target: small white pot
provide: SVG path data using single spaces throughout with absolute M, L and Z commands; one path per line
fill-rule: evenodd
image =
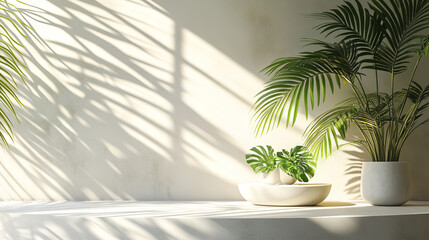
M 285 185 L 289 185 L 294 184 L 297 180 L 297 179 L 291 176 L 284 172 L 285 171 L 280 170 L 279 173 L 280 171 L 280 184 Z
M 274 170 L 268 174 L 261 174 L 261 182 L 265 184 L 272 185 L 290 185 L 295 183 L 296 181 L 296 179 L 295 178 L 290 176 L 286 173 L 280 170 L 280 169 L 276 169 Z
M 364 162 L 362 167 L 361 188 L 361 194 L 363 199 L 374 205 L 387 205 L 391 206 L 396 205 L 401 205 L 407 202 L 410 196 L 409 183 L 408 164 L 405 162 Z
M 262 183 L 271 185 L 275 185 L 280 184 L 280 173 L 279 169 L 276 169 L 271 172 L 267 174 L 262 173 Z

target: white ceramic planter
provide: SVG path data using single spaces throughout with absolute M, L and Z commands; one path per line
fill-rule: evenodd
M 272 185 L 276 185 L 280 183 L 280 173 L 279 169 L 276 169 L 271 172 L 267 174 L 262 173 L 262 183 Z
M 261 177 L 261 182 L 265 184 L 272 185 L 289 185 L 293 184 L 298 180 L 295 178 L 290 176 L 284 172 L 279 169 L 275 169 L 275 170 L 271 172 L 268 174 L 262 174 Z
M 401 205 L 408 201 L 410 193 L 409 186 L 409 181 L 408 166 L 406 162 L 364 162 L 362 167 L 361 188 L 361 194 L 363 199 L 374 205 L 387 205 L 391 206 L 396 205 Z
M 280 184 L 285 185 L 289 185 L 294 184 L 297 180 L 297 179 L 289 175 L 281 170 L 279 170 L 280 174 L 279 173 L 280 180 Z
M 315 205 L 323 201 L 328 195 L 331 188 L 331 184 L 321 183 L 300 183 L 292 185 L 270 185 L 258 183 L 250 183 L 248 184 L 238 184 L 239 190 L 244 199 L 256 205 L 283 206 L 308 206 Z

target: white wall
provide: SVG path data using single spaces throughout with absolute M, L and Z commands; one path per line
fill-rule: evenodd
M 165 0 L 114 0 L 92 1 L 40 0 L 23 9 L 28 19 L 37 32 L 40 42 L 25 40 L 28 50 L 27 63 L 30 69 L 28 87 L 22 86 L 20 95 L 28 109 L 19 110 L 22 123 L 15 128 L 16 140 L 10 150 L 3 150 L 0 171 L 0 199 L 71 199 L 75 200 L 128 199 L 150 200 L 179 199 L 224 200 L 241 199 L 235 184 L 257 180 L 245 162 L 244 153 L 255 144 L 270 144 L 277 148 L 289 148 L 302 142 L 301 134 L 309 122 L 302 118 L 294 128 L 276 130 L 262 138 L 255 138 L 249 125 L 250 109 L 256 93 L 262 88 L 265 77 L 258 72 L 274 58 L 294 55 L 303 49 L 299 38 L 319 37 L 312 28 L 315 23 L 304 15 L 331 8 L 341 1 L 315 0 L 236 0 L 232 1 L 188 0 L 173 1 Z M 313 181 L 333 183 L 330 199 L 348 199 L 359 198 L 360 160 L 367 157 L 359 149 L 349 148 L 335 153 L 332 158 L 320 162 L 317 174 Z M 429 166 L 427 154 L 429 128 L 425 127 L 411 139 L 404 152 L 404 158 L 412 162 L 413 198 L 429 200 L 429 177 L 426 173 Z M 351 93 L 346 89 L 329 97 L 324 107 L 313 112 L 309 120 Z M 420 77 L 426 76 L 427 71 L 418 73 Z

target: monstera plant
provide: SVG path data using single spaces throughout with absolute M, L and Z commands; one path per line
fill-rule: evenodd
M 324 38 L 329 36 L 335 39 L 333 43 L 320 40 L 309 40 L 308 44 L 319 49 L 312 51 L 305 51 L 294 57 L 286 57 L 275 60 L 262 71 L 271 76 L 262 91 L 258 94 L 254 109 L 253 120 L 256 134 L 261 134 L 279 126 L 284 118 L 287 126 L 293 126 L 296 121 L 300 105 L 303 104 L 306 117 L 310 109 L 324 101 L 328 92 L 333 93 L 344 84 L 353 91 L 353 97 L 341 102 L 335 107 L 323 113 L 312 122 L 305 132 L 305 143 L 315 158 L 326 157 L 341 146 L 338 139 L 345 139 L 347 131 L 353 126 L 360 132 L 360 137 L 351 142 L 363 146 L 369 154 L 372 161 L 398 161 L 405 142 L 414 131 L 428 120 L 424 113 L 429 105 L 429 87 L 420 85 L 415 78 L 415 73 L 420 66 L 422 58 L 428 55 L 429 42 L 428 38 L 429 20 L 429 0 L 370 0 L 364 4 L 359 1 L 351 2 L 346 1 L 336 8 L 326 12 L 314 14 L 322 23 L 316 26 Z M 389 90 L 383 93 L 381 86 L 389 85 Z M 412 60 L 413 64 L 411 71 L 406 71 Z M 402 88 L 403 82 L 406 78 L 406 86 Z
M 20 106 L 24 106 L 16 94 L 17 90 L 17 80 L 20 80 L 24 82 L 25 75 L 23 71 L 26 67 L 20 59 L 22 56 L 22 50 L 24 47 L 20 42 L 18 36 L 27 37 L 26 32 L 27 30 L 31 30 L 31 27 L 24 22 L 24 17 L 15 5 L 5 0 L 0 0 L 0 73 L 0 101 L 2 104 L 0 108 L 0 124 L 1 128 L 0 133 L 0 137 L 4 145 L 8 146 L 6 135 L 13 139 L 12 130 L 13 124 L 11 118 L 19 119 L 16 113 L 14 102 Z
M 312 155 L 307 150 L 304 146 L 298 145 L 288 151 L 284 149 L 280 152 L 277 153 L 278 161 L 277 165 L 282 171 L 295 178 L 301 182 L 307 182 L 314 176 L 315 172 L 316 163 L 313 159 Z
M 245 155 L 247 162 L 256 174 L 257 173 L 271 174 L 266 180 L 272 184 L 292 184 L 297 180 L 301 182 L 307 182 L 314 176 L 315 172 L 316 163 L 311 155 L 304 146 L 296 146 L 288 151 L 284 149 L 276 153 L 271 146 L 259 146 L 251 148 L 251 152 Z

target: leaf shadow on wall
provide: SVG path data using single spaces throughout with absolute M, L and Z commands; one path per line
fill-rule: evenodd
M 182 26 L 175 22 L 173 39 L 174 43 L 171 48 L 141 29 L 133 17 L 124 15 L 98 2 L 92 1 L 85 3 L 86 8 L 74 2 L 48 0 L 52 5 L 61 10 L 63 14 L 48 12 L 35 6 L 23 12 L 27 18 L 62 30 L 63 35 L 58 37 L 58 41 L 45 41 L 42 48 L 35 42 L 23 42 L 32 49 L 27 59 L 32 65 L 29 86 L 21 91 L 21 98 L 27 103 L 27 109 L 19 112 L 22 124 L 16 128 L 17 147 L 12 146 L 11 160 L 2 163 L 2 177 L 7 194 L 4 199 L 55 199 L 78 200 L 127 199 L 149 200 L 180 199 L 222 200 L 225 196 L 219 196 L 213 187 L 235 197 L 239 196 L 236 187 L 226 178 L 213 174 L 220 169 L 209 170 L 205 164 L 217 166 L 215 160 L 197 145 L 185 138 L 185 133 L 198 141 L 239 161 L 244 157 L 242 152 L 227 133 L 221 131 L 184 102 L 183 95 L 182 69 L 185 65 L 200 73 L 250 108 L 250 104 L 195 66 L 188 63 L 181 57 L 182 37 Z M 145 62 L 128 49 L 137 49 L 151 57 L 156 63 L 166 56 L 171 58 L 172 68 Z M 171 18 L 167 13 L 147 3 L 128 1 L 138 8 L 149 8 L 165 18 Z M 120 28 L 125 25 L 133 32 L 126 37 Z M 156 26 L 149 22 L 139 22 L 156 30 Z M 230 163 L 244 167 L 244 162 Z M 119 47 L 125 45 L 131 47 L 127 49 Z
M 345 175 L 348 176 L 346 184 L 346 188 L 345 191 L 347 194 L 352 199 L 360 199 L 361 197 L 360 191 L 361 175 L 363 159 L 368 159 L 368 154 L 363 151 L 365 150 L 361 147 L 359 147 L 360 151 L 352 150 L 353 151 L 347 150 L 343 151 L 348 154 L 350 157 L 348 160 L 349 162 L 345 171 Z

